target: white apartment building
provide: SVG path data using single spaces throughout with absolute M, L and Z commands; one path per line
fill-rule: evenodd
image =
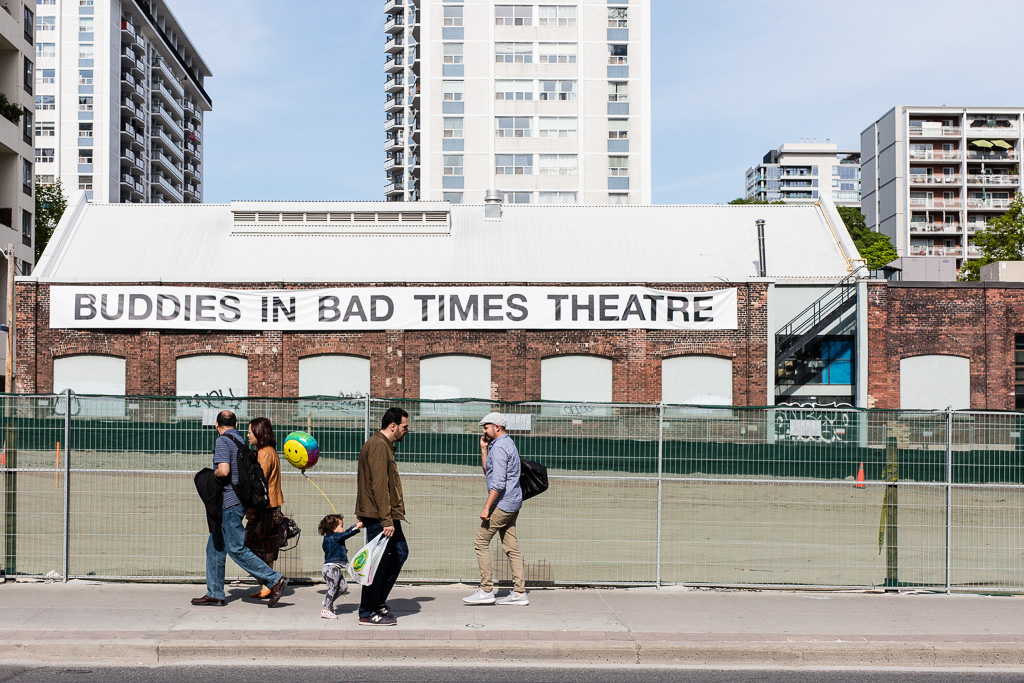
M 1022 146 L 1022 107 L 896 106 L 861 133 L 863 181 L 862 206 L 869 227 L 891 237 L 900 256 L 953 257 L 958 268 L 964 259 L 982 255 L 972 242 L 974 234 L 1007 209 L 1021 189 L 1019 165 Z
M 66 191 L 84 190 L 89 197 L 104 202 L 202 202 L 203 114 L 213 107 L 203 84 L 210 71 L 164 0 L 36 0 L 36 29 L 37 43 L 35 149 L 36 173 L 41 183 L 60 178 Z
M 0 130 L 0 249 L 6 253 L 0 258 L 0 320 L 6 326 L 9 322 L 7 314 L 8 301 L 6 284 L 12 267 L 15 275 L 30 274 L 34 259 L 34 193 L 32 151 L 34 67 L 34 4 L 8 0 L 0 5 Z M 6 359 L 8 333 L 0 333 L 0 358 Z M 0 366 L 0 390 L 9 391 L 5 366 Z M 7 253 L 8 246 L 13 246 L 13 253 Z
M 394 201 L 443 200 L 482 204 L 487 189 L 498 189 L 507 203 L 650 204 L 651 195 L 650 0 L 385 0 L 385 105 L 386 199 Z
M 766 153 L 761 163 L 746 171 L 745 198 L 772 202 L 782 201 L 786 203 L 816 203 L 821 196 L 829 196 L 835 204 L 841 206 L 859 207 L 861 185 L 860 152 L 856 150 L 839 150 L 836 144 L 826 141 L 825 143 L 807 142 L 782 144 L 779 148 Z

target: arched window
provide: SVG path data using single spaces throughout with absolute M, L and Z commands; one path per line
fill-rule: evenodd
M 125 414 L 124 396 L 126 384 L 126 362 L 124 358 L 108 355 L 79 355 L 55 358 L 53 365 L 53 392 L 59 394 L 69 389 L 77 394 L 90 394 L 116 397 L 118 398 L 94 398 L 84 397 L 72 399 L 71 415 L 102 416 L 121 416 Z M 64 400 L 58 399 L 55 404 L 57 414 L 64 414 L 66 409 Z
M 565 355 L 541 359 L 541 399 L 553 401 L 584 402 L 597 402 L 606 403 L 612 401 L 612 360 L 605 358 L 588 355 Z
M 325 396 L 351 398 L 365 397 L 370 391 L 370 362 L 368 358 L 352 355 L 328 354 L 301 358 L 298 362 L 298 395 L 302 397 L 309 396 Z
M 900 359 L 900 407 L 904 409 L 917 409 L 940 410 L 950 406 L 954 409 L 970 409 L 970 362 L 968 358 L 949 355 L 936 354 L 915 356 Z
M 223 354 L 205 354 L 178 358 L 176 362 L 176 395 L 194 397 L 199 400 L 179 405 L 177 415 L 202 415 L 204 409 L 230 409 L 237 413 L 245 412 L 246 404 L 234 398 L 248 396 L 248 363 L 247 358 Z
M 424 358 L 420 360 L 420 390 L 419 395 L 420 399 L 435 400 L 458 398 L 478 398 L 488 400 L 491 395 L 491 363 L 489 358 L 467 355 L 443 355 Z
M 731 359 L 707 355 L 687 355 L 665 358 L 662 362 L 662 402 L 669 404 L 733 405 L 733 364 Z

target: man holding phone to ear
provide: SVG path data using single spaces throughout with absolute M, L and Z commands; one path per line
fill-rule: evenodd
M 474 594 L 463 599 L 466 604 L 476 604 L 529 605 L 525 587 L 524 564 L 518 545 L 516 523 L 522 504 L 522 493 L 519 482 L 521 470 L 520 458 L 516 445 L 506 431 L 507 417 L 492 411 L 479 422 L 484 431 L 480 439 L 482 463 L 489 494 L 479 516 L 481 520 L 474 543 L 481 575 L 480 587 Z M 490 557 L 490 544 L 495 533 L 499 534 L 503 549 L 510 563 L 513 577 L 513 591 L 499 601 L 495 598 Z

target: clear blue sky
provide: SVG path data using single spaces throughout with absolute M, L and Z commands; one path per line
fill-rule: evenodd
M 908 0 L 706 0 L 652 0 L 653 202 L 658 203 L 723 203 L 743 194 L 743 173 L 770 149 L 805 138 L 830 139 L 842 148 L 859 149 L 859 133 L 894 105 L 1024 106 L 1018 51 L 1024 12 L 1022 0 L 989 0 L 981 5 L 942 0 L 914 4 Z M 166 0 L 215 74 L 205 85 L 215 104 L 205 123 L 205 202 L 226 202 L 234 199 L 375 200 L 383 199 L 383 2 L 379 0 L 305 0 L 295 3 L 265 0 Z

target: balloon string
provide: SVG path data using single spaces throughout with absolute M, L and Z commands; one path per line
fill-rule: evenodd
M 334 513 L 337 514 L 337 511 L 333 504 L 328 497 L 313 480 L 308 477 L 305 472 L 301 472 L 302 476 L 314 486 L 326 498 L 331 506 Z

